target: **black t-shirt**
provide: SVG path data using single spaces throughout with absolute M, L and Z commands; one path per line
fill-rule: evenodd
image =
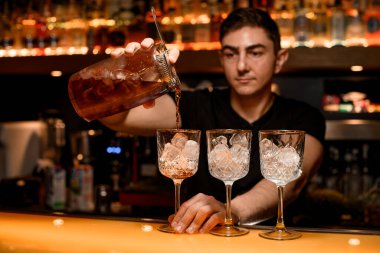
M 285 98 L 275 95 L 275 99 L 270 109 L 259 119 L 252 124 L 243 119 L 235 112 L 231 106 L 229 97 L 231 92 L 229 88 L 222 89 L 187 91 L 183 91 L 180 102 L 180 110 L 182 121 L 182 128 L 187 129 L 200 129 L 202 131 L 199 167 L 197 173 L 193 176 L 184 180 L 182 185 L 183 197 L 187 199 L 200 192 L 213 196 L 221 202 L 225 202 L 225 187 L 223 182 L 211 176 L 208 170 L 206 138 L 205 130 L 210 129 L 248 129 L 253 131 L 252 146 L 250 168 L 248 175 L 241 179 L 234 182 L 232 189 L 232 198 L 249 190 L 259 181 L 263 178 L 261 174 L 259 164 L 258 137 L 258 130 L 265 129 L 276 129 L 303 130 L 318 139 L 323 143 L 325 132 L 325 120 L 321 112 L 317 109 L 303 102 Z

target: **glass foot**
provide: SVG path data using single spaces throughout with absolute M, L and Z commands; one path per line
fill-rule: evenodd
M 232 226 L 217 226 L 208 232 L 211 234 L 219 236 L 233 237 L 237 236 L 241 236 L 249 233 L 249 231 L 248 229 Z
M 266 232 L 259 233 L 259 236 L 263 237 L 263 238 L 275 240 L 290 240 L 299 238 L 303 235 L 300 233 L 295 231 L 284 229 L 273 229 L 273 230 Z
M 157 228 L 157 229 L 162 232 L 171 233 L 176 233 L 174 229 L 169 225 L 171 224 L 165 224 L 160 226 Z

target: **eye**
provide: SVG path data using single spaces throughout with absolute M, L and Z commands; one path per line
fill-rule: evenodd
M 236 58 L 237 55 L 238 54 L 232 51 L 228 51 L 226 50 L 222 52 L 223 57 L 227 59 L 232 59 Z
M 263 51 L 261 50 L 250 50 L 247 52 L 247 56 L 251 58 L 255 58 L 259 57 L 263 55 Z

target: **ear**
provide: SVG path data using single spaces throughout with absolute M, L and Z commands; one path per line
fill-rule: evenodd
M 277 53 L 277 57 L 275 65 L 275 71 L 274 71 L 276 74 L 280 72 L 283 66 L 287 60 L 289 54 L 287 49 L 282 49 Z

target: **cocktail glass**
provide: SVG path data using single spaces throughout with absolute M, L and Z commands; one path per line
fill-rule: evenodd
M 206 130 L 207 144 L 207 150 L 209 171 L 212 176 L 224 182 L 226 190 L 226 215 L 224 224 L 221 226 L 216 226 L 209 232 L 214 235 L 231 237 L 244 235 L 250 232 L 248 229 L 235 226 L 232 219 L 231 200 L 232 185 L 237 180 L 242 178 L 247 175 L 249 170 L 251 146 L 252 132 L 249 130 L 220 129 Z
M 284 240 L 295 239 L 301 237 L 301 233 L 287 229 L 284 222 L 283 211 L 283 198 L 285 185 L 290 182 L 299 178 L 302 172 L 303 164 L 303 159 L 305 136 L 305 132 L 297 130 L 263 130 L 259 132 L 259 147 L 261 172 L 264 178 L 276 184 L 278 191 L 278 209 L 276 226 L 271 231 L 259 233 L 260 236 L 264 238 L 276 240 Z
M 199 153 L 199 147 L 201 132 L 200 130 L 180 129 L 158 129 L 157 134 L 158 164 L 160 173 L 165 176 L 173 180 L 175 188 L 175 205 L 174 213 L 176 214 L 180 206 L 180 192 L 181 184 L 183 180 L 194 175 L 198 169 Z M 175 233 L 175 230 L 168 224 L 164 224 L 157 229 L 160 231 L 170 233 Z

